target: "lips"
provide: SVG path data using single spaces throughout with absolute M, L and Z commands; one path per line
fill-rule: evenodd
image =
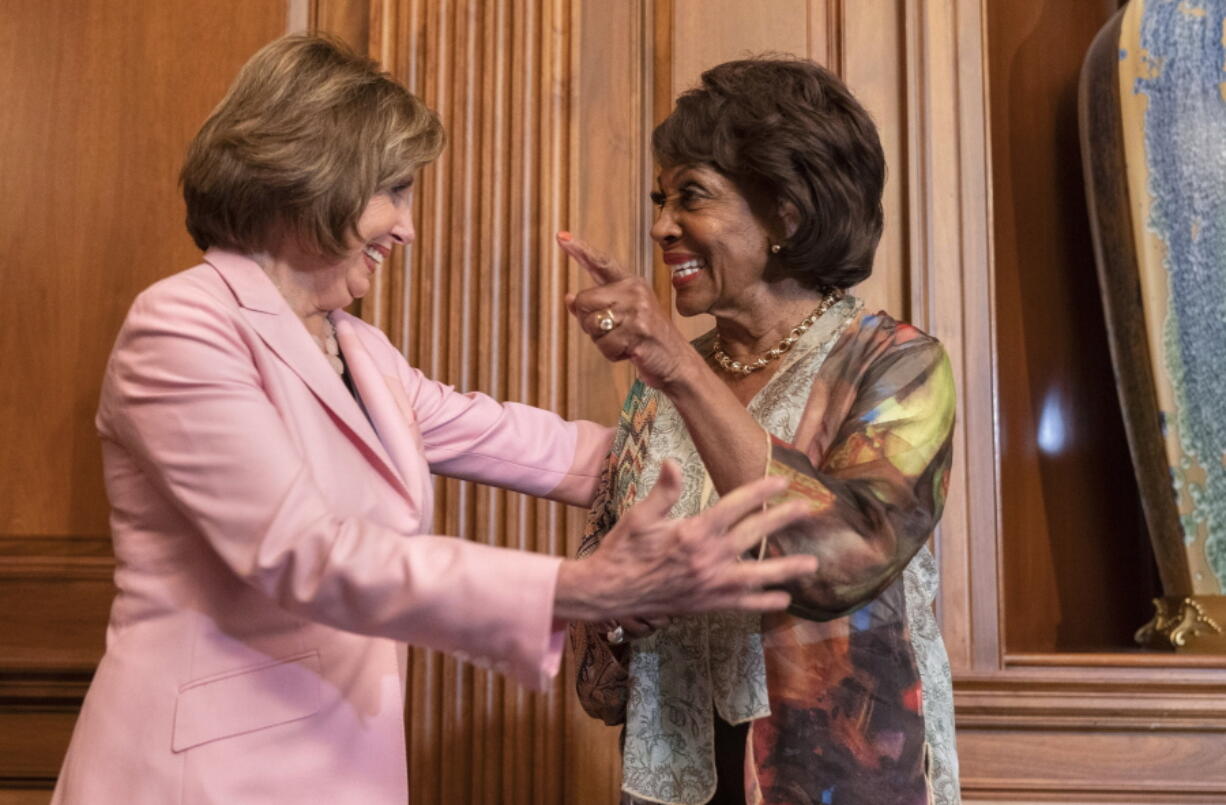
M 368 266 L 372 272 L 378 269 L 390 254 L 390 250 L 377 244 L 371 243 L 364 248 L 363 253 Z
M 705 260 L 695 255 L 679 253 L 664 253 L 664 262 L 670 266 L 672 283 L 677 289 L 696 278 L 706 266 Z

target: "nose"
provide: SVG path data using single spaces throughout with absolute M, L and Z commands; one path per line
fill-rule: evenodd
M 398 243 L 402 245 L 407 245 L 413 243 L 415 239 L 415 230 L 413 222 L 413 211 L 411 203 L 406 203 L 401 206 L 399 214 L 391 233 L 392 238 Z
M 680 228 L 667 205 L 660 209 L 650 231 L 651 237 L 661 246 L 669 245 L 679 239 L 681 232 Z

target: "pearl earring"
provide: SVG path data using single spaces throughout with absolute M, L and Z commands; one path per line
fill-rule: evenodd
M 781 244 L 775 243 L 770 245 L 770 252 L 773 254 L 779 254 L 782 248 Z

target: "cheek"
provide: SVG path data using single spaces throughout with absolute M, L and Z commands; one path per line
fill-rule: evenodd
M 345 290 L 352 296 L 363 294 L 369 289 L 370 284 L 369 271 L 363 258 L 359 257 L 358 261 L 350 265 L 344 276 Z

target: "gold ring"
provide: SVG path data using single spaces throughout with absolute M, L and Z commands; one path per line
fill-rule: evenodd
M 604 332 L 608 332 L 612 330 L 617 326 L 617 322 L 610 307 L 602 312 L 597 320 L 597 324 L 600 330 Z

